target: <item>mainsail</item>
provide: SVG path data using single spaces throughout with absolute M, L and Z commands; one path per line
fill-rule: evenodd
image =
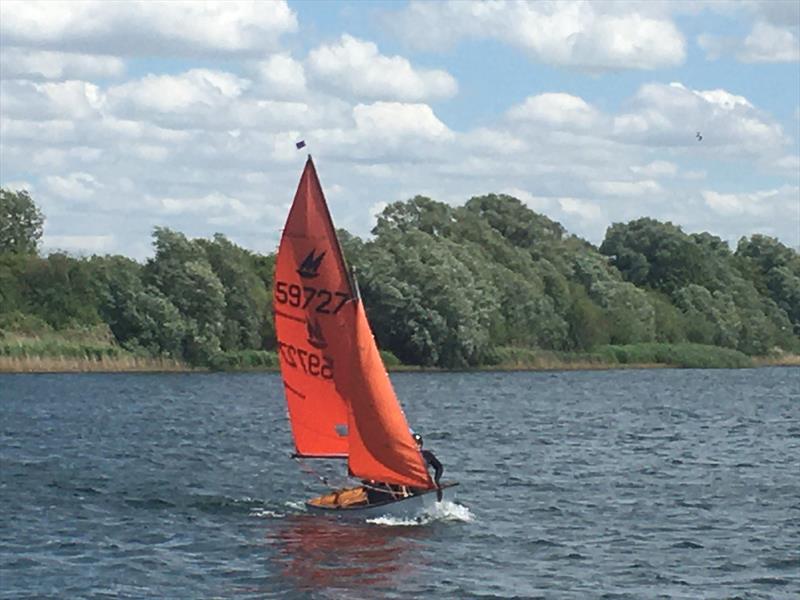
M 362 478 L 426 488 L 435 487 L 409 432 L 407 423 L 381 359 L 360 300 L 348 272 L 313 163 L 309 156 L 284 230 L 278 253 L 273 290 L 273 302 L 281 368 L 297 454 L 308 457 L 347 456 L 350 475 Z
M 355 296 L 313 164 L 309 158 L 302 176 L 284 229 L 277 255 L 273 288 L 273 304 L 280 365 L 297 454 L 312 457 L 347 457 L 348 407 L 334 385 L 335 361 L 327 350 L 328 342 L 327 332 L 338 330 L 342 306 Z

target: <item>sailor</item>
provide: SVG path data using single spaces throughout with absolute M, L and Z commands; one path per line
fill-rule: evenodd
M 426 467 L 432 467 L 434 470 L 434 481 L 437 487 L 437 500 L 442 501 L 442 491 L 440 487 L 440 479 L 444 469 L 440 461 L 436 457 L 432 451 L 423 448 L 423 439 L 421 435 L 417 433 L 412 433 L 412 436 L 418 447 L 426 463 Z
M 391 485 L 386 483 L 380 482 L 373 480 L 362 480 L 362 486 L 367 496 L 367 501 L 369 505 L 383 503 L 397 498 Z

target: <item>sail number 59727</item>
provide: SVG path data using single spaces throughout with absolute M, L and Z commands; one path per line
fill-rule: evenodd
M 275 298 L 278 303 L 305 309 L 311 305 L 316 312 L 326 314 L 336 314 L 350 297 L 347 293 L 339 292 L 331 292 L 325 289 L 297 285 L 281 281 L 276 281 L 275 288 Z
M 313 352 L 308 351 L 283 342 L 278 342 L 279 350 L 281 355 L 286 363 L 293 368 L 300 369 L 305 373 L 315 377 L 320 377 L 324 379 L 329 380 L 333 378 L 333 362 L 329 357 L 321 356 Z

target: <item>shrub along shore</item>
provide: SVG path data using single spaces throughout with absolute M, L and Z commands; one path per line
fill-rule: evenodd
M 113 372 L 201 372 L 216 371 L 241 372 L 277 371 L 279 367 L 277 354 L 272 351 L 238 351 L 217 354 L 210 365 L 199 367 L 178 360 L 137 355 L 122 348 L 111 339 L 88 335 L 77 341 L 74 336 L 51 335 L 40 337 L 5 335 L 0 340 L 0 373 Z M 787 354 L 759 357 L 752 357 L 735 350 L 699 344 L 684 343 L 678 344 L 649 343 L 625 345 L 606 345 L 589 352 L 555 352 L 506 347 L 498 349 L 492 363 L 459 370 L 489 371 L 496 370 L 524 370 L 539 371 L 562 370 L 594 370 L 632 368 L 747 368 L 763 366 L 800 366 L 800 355 Z M 444 371 L 448 369 L 403 364 L 390 351 L 380 351 L 389 371 Z

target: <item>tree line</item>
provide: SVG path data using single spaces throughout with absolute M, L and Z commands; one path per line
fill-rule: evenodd
M 599 248 L 569 233 L 558 223 L 533 211 L 512 196 L 492 194 L 473 198 L 457 208 L 422 196 L 388 206 L 379 216 L 371 238 L 365 241 L 342 230 L 338 232 L 348 262 L 356 267 L 361 293 L 379 345 L 407 364 L 455 368 L 499 364 L 519 351 L 589 352 L 610 345 L 687 342 L 717 346 L 759 357 L 776 351 L 800 353 L 800 254 L 775 239 L 761 235 L 742 238 L 733 252 L 723 240 L 707 233 L 686 234 L 677 226 L 647 218 L 610 226 Z M 142 263 L 123 256 L 74 257 L 58 251 L 42 256 L 38 251 L 44 217 L 28 193 L 1 189 L 0 194 L 0 329 L 5 332 L 61 331 L 95 327 L 106 328 L 122 348 L 143 356 L 173 358 L 211 367 L 244 362 L 272 364 L 275 339 L 271 311 L 271 291 L 275 256 L 252 253 L 218 234 L 211 239 L 191 239 L 166 227 L 153 229 L 154 256 Z

